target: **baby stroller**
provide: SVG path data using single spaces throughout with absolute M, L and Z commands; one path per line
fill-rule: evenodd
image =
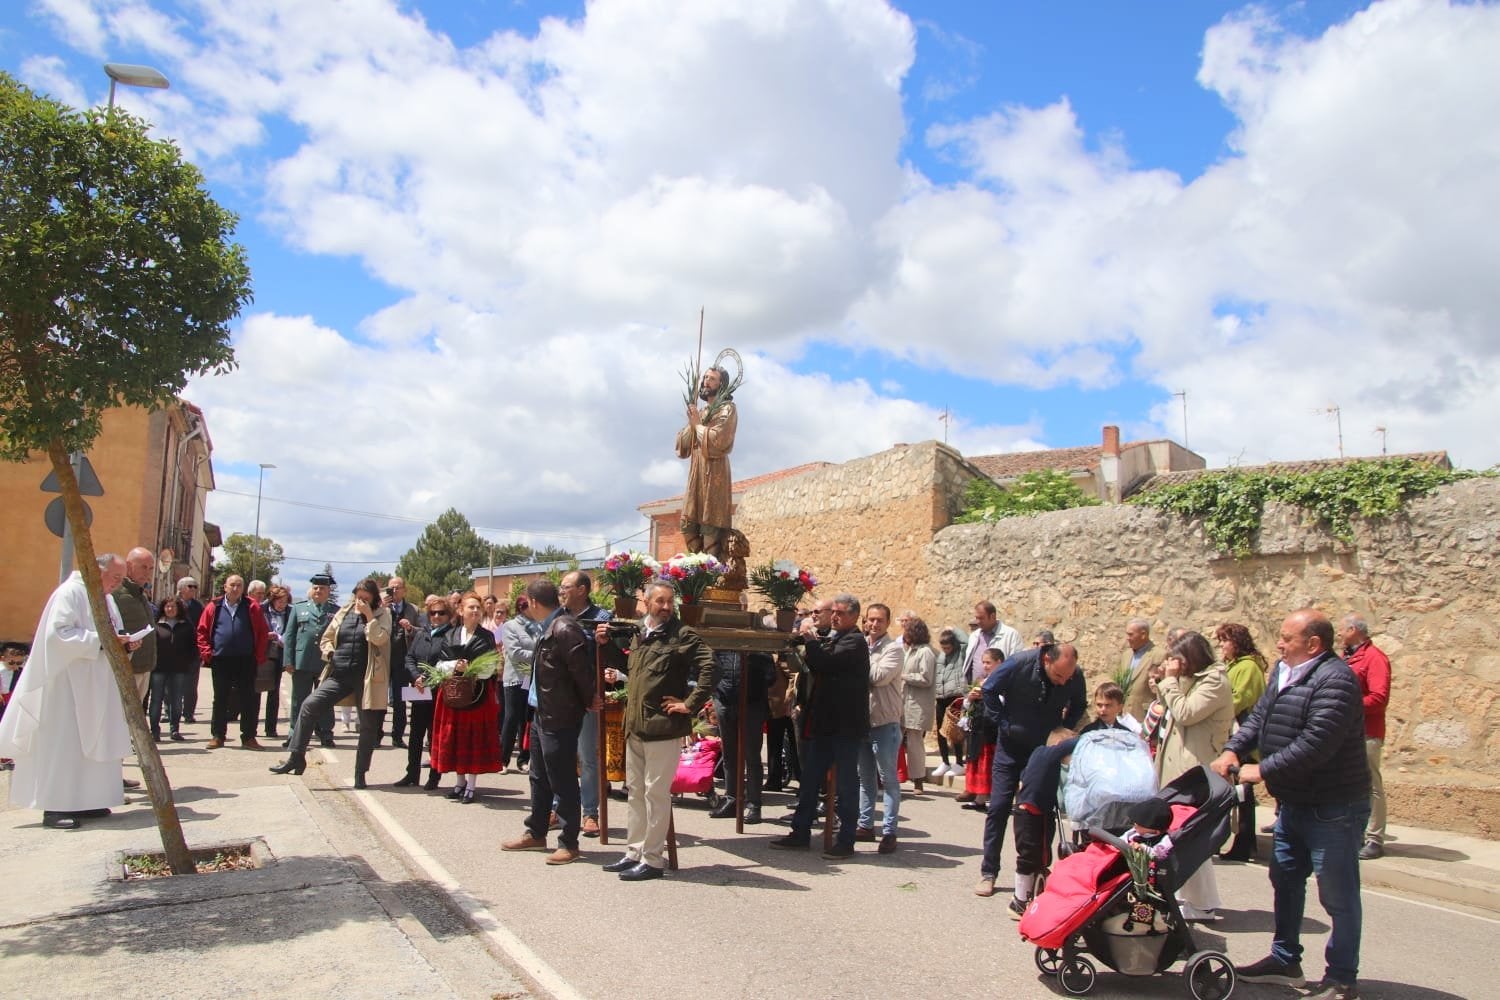
M 1087 832 L 1091 827 L 1117 833 L 1129 828 L 1128 811 L 1134 804 L 1157 795 L 1155 774 L 1150 754 L 1144 742 L 1133 733 L 1116 729 L 1105 729 L 1085 734 L 1077 739 L 1071 755 L 1071 763 L 1064 766 L 1061 773 L 1058 818 L 1059 844 L 1058 857 L 1065 857 L 1091 843 Z
M 1147 868 L 1147 852 L 1098 827 L 1089 828 L 1090 845 L 1058 861 L 1044 890 L 1033 898 L 1018 927 L 1022 938 L 1036 945 L 1035 961 L 1042 974 L 1056 976 L 1065 993 L 1086 996 L 1095 985 L 1097 971 L 1089 954 L 1117 972 L 1134 977 L 1165 973 L 1175 962 L 1185 958 L 1184 977 L 1193 1000 L 1228 1000 L 1237 982 L 1232 964 L 1224 953 L 1198 948 L 1176 898 L 1176 888 L 1209 860 L 1228 836 L 1230 821 L 1240 792 L 1207 768 L 1199 767 L 1185 773 L 1161 789 L 1158 795 L 1171 806 L 1170 850 L 1149 863 L 1149 873 L 1142 879 L 1139 869 Z M 1127 852 L 1134 852 L 1138 872 L 1134 874 Z

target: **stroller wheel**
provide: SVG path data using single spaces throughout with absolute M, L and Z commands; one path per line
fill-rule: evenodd
M 1075 956 L 1064 961 L 1059 969 L 1058 978 L 1063 990 L 1070 995 L 1079 996 L 1088 994 L 1092 989 L 1096 980 L 1096 969 L 1086 958 Z
M 1236 984 L 1236 975 L 1232 964 L 1224 954 L 1212 951 L 1201 951 L 1191 956 L 1186 963 L 1183 973 L 1190 993 L 1194 1000 L 1226 1000 L 1232 994 Z
M 1038 970 L 1046 976 L 1057 976 L 1061 965 L 1060 952 L 1054 949 L 1048 949 L 1037 947 L 1035 951 L 1034 959 Z

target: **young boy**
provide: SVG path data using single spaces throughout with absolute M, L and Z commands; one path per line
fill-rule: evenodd
M 4 717 L 5 707 L 16 685 L 29 654 L 29 645 L 19 642 L 7 642 L 0 646 L 0 718 Z M 10 759 L 0 759 L 0 770 L 9 770 L 14 766 Z
M 1079 735 L 1105 729 L 1118 729 L 1140 734 L 1141 724 L 1125 712 L 1125 695 L 1123 689 L 1117 684 L 1107 681 L 1100 684 L 1094 691 L 1093 700 L 1095 711 L 1095 720 L 1081 730 Z
M 1071 756 L 1078 738 L 1071 730 L 1059 728 L 1050 733 L 1047 745 L 1032 754 L 1022 772 L 1013 808 L 1013 826 L 1016 855 L 1016 872 L 1014 894 L 1008 908 L 1012 919 L 1019 920 L 1032 896 L 1037 876 L 1051 864 L 1051 841 L 1055 833 L 1055 815 L 1062 767 Z

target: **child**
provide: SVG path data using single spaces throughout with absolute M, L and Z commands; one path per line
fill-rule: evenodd
M 4 717 L 5 707 L 16 685 L 29 654 L 29 645 L 19 642 L 9 642 L 0 647 L 0 718 Z M 10 770 L 14 763 L 9 759 L 0 759 L 0 770 Z
M 980 686 L 985 677 L 1000 665 L 1004 655 L 997 649 L 987 649 L 982 653 L 980 675 L 974 678 L 974 686 L 967 696 L 965 718 L 968 723 L 967 758 L 965 774 L 965 792 L 957 798 L 967 808 L 987 812 L 991 785 L 991 771 L 997 734 L 995 724 L 988 718 L 981 699 Z
M 1158 796 L 1134 804 L 1127 814 L 1133 824 L 1133 829 L 1125 835 L 1124 840 L 1129 843 L 1138 843 L 1149 846 L 1159 843 L 1166 835 L 1171 825 L 1172 818 L 1170 805 Z
M 1125 695 L 1123 690 L 1118 684 L 1107 681 L 1100 684 L 1094 691 L 1093 699 L 1096 715 L 1095 720 L 1081 730 L 1079 735 L 1105 729 L 1118 729 L 1140 734 L 1141 724 L 1125 712 Z
M 1147 742 L 1151 755 L 1155 758 L 1160 741 L 1160 734 L 1167 715 L 1167 708 L 1158 693 L 1158 685 L 1165 675 L 1164 665 L 1158 664 L 1148 672 L 1148 685 L 1153 697 L 1142 723 L 1140 734 Z
M 1055 832 L 1055 815 L 1062 768 L 1071 756 L 1077 741 L 1076 734 L 1062 727 L 1050 733 L 1046 746 L 1033 752 L 1021 774 L 1013 808 L 1013 826 L 1016 855 L 1014 893 L 1008 909 L 1012 919 L 1020 920 L 1033 893 L 1037 876 L 1051 865 L 1050 845 Z

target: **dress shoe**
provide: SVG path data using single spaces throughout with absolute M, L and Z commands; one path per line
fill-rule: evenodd
M 784 780 L 778 778 L 776 779 L 767 779 L 763 784 L 762 788 L 766 791 L 774 791 L 778 792 L 785 789 L 786 785 Z
M 857 827 L 854 834 L 854 841 L 859 842 L 874 842 L 876 838 L 873 828 Z
M 429 791 L 436 790 L 438 787 L 443 773 L 432 770 L 423 786 L 425 790 Z
M 364 790 L 368 787 L 365 772 L 355 772 L 353 783 L 353 788 L 357 790 Z
M 399 738 L 392 738 L 392 748 L 406 749 L 407 745 L 405 741 Z
M 206 746 L 209 750 L 221 749 L 224 745 L 223 738 L 213 737 L 208 742 Z
M 279 738 L 279 732 L 273 728 L 268 728 L 265 733 L 266 738 L 271 739 L 275 739 Z
M 837 842 L 822 852 L 822 856 L 826 859 L 833 860 L 840 860 L 849 858 L 855 856 L 855 850 L 852 843 L 837 843 Z
M 961 808 L 975 811 L 988 812 L 988 803 L 976 800 L 964 803 Z
M 195 715 L 191 714 L 187 714 L 183 719 L 184 724 L 197 724 L 196 721 Z
M 162 734 L 160 729 L 152 729 L 151 733 L 153 741 L 158 743 L 162 741 Z
M 1365 843 L 1358 853 L 1359 860 L 1372 860 L 1380 858 L 1384 856 L 1384 852 L 1382 844 L 1372 840 Z
M 567 865 L 579 859 L 581 855 L 578 849 L 560 845 L 544 859 L 546 864 L 554 866 Z
M 504 842 L 500 846 L 502 851 L 509 851 L 509 852 L 547 849 L 547 840 L 535 837 L 528 832 L 521 836 Z
M 320 746 L 327 749 L 334 749 L 336 746 L 335 740 L 330 736 L 319 737 Z
M 417 775 L 408 772 L 405 776 L 393 783 L 393 787 L 413 787 L 417 785 L 419 780 Z
M 761 807 L 754 805 L 749 805 L 745 807 L 742 818 L 744 824 L 759 824 L 762 822 Z
M 891 834 L 884 834 L 879 841 L 878 853 L 883 854 L 890 854 L 895 852 L 897 848 L 897 836 L 892 832 Z
M 602 871 L 617 874 L 628 870 L 635 867 L 641 861 L 628 855 L 623 856 L 618 860 L 609 864 L 602 866 Z
M 295 774 L 299 775 L 305 772 L 306 766 L 305 753 L 293 750 L 289 755 L 288 759 L 280 764 L 269 768 L 270 773 L 281 774 Z
M 768 842 L 769 847 L 775 849 L 807 849 L 810 845 L 810 836 L 806 834 L 798 834 L 794 833 L 782 837 L 773 839 Z
M 61 812 L 44 811 L 43 818 L 44 827 L 56 829 L 77 829 L 80 825 L 79 820 L 69 813 Z
M 619 876 L 620 880 L 629 882 L 642 881 L 662 878 L 664 874 L 663 869 L 653 867 L 642 862 L 631 868 L 621 872 Z
M 975 800 L 976 796 L 974 793 L 968 792 L 967 791 L 957 795 L 955 801 L 962 803 L 971 803 Z
M 141 781 L 134 779 L 124 778 L 122 781 L 123 788 L 128 789 L 139 789 L 141 786 Z
M 445 797 L 450 800 L 456 801 L 461 799 L 467 786 L 459 783 Z
M 261 750 L 263 746 L 252 736 L 250 737 L 242 737 L 241 741 L 241 748 L 249 750 Z
M 182 742 L 186 739 L 180 731 L 173 731 L 170 735 L 170 740 L 174 742 Z
M 73 811 L 68 814 L 78 820 L 93 819 L 100 819 L 105 818 L 111 815 L 111 810 L 108 808 L 98 808 L 85 810 Z
M 581 832 L 583 836 L 594 838 L 600 836 L 600 826 L 597 817 L 587 816 L 583 818 L 581 825 Z
M 460 804 L 472 804 L 476 799 L 476 789 L 472 786 L 467 786 L 460 800 Z
M 718 806 L 709 812 L 709 817 L 716 819 L 734 818 L 738 812 L 735 800 L 732 798 L 724 798 Z

